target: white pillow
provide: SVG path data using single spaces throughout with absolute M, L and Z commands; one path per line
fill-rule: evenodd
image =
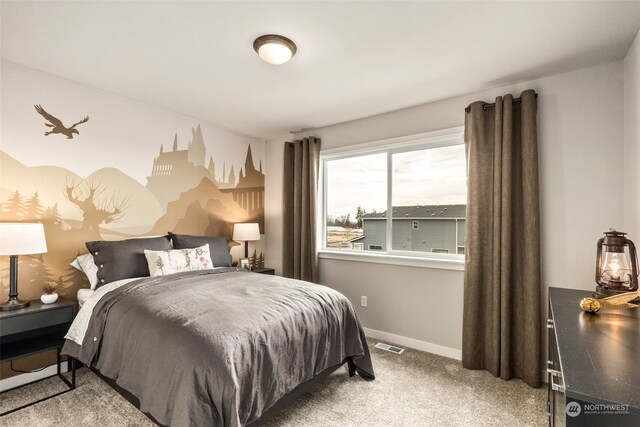
M 197 248 L 189 249 L 179 249 L 164 251 L 154 251 L 144 250 L 150 272 L 150 276 L 155 276 L 171 274 L 186 271 L 213 269 L 213 265 L 209 251 L 209 245 L 207 244 Z
M 75 268 L 85 273 L 90 283 L 90 289 L 95 290 L 98 280 L 97 276 L 98 268 L 94 261 L 93 256 L 88 253 L 83 255 L 78 256 L 70 265 Z
M 77 293 L 78 305 L 81 307 L 86 302 L 88 298 L 95 294 L 94 290 L 84 288 L 80 288 Z

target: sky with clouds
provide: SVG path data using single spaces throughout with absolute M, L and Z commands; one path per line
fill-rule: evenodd
M 464 144 L 393 154 L 393 206 L 449 204 L 465 204 L 467 191 L 466 182 L 466 170 Z M 368 212 L 376 211 L 381 212 L 386 211 L 387 201 L 387 168 L 386 153 L 382 153 L 328 161 L 327 166 L 327 214 L 335 217 L 349 213 L 354 220 L 357 206 L 363 207 Z

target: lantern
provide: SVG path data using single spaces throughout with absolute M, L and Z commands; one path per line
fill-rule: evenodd
M 638 290 L 638 265 L 636 249 L 632 241 L 626 238 L 626 233 L 610 229 L 610 231 L 604 233 L 604 237 L 599 239 L 597 245 L 597 256 L 596 273 L 595 278 L 598 285 L 595 296 L 600 298 Z

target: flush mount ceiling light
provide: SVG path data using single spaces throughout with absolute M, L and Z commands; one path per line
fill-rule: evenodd
M 254 49 L 263 60 L 271 64 L 279 65 L 288 62 L 293 55 L 295 55 L 297 48 L 293 41 L 283 36 L 273 34 L 269 34 L 258 37 L 254 42 L 253 47 Z

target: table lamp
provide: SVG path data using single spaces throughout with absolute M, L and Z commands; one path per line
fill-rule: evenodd
M 18 299 L 18 255 L 38 254 L 47 252 L 47 248 L 46 243 L 43 224 L 39 223 L 22 223 L 0 222 L 0 256 L 10 256 L 10 283 L 9 298 L 7 302 L 0 303 L 0 311 L 4 311 L 18 309 L 29 306 L 29 301 L 22 301 Z
M 234 226 L 234 230 L 232 240 L 245 242 L 245 258 L 248 258 L 248 241 L 255 241 L 260 240 L 260 232 L 258 223 L 236 223 Z

